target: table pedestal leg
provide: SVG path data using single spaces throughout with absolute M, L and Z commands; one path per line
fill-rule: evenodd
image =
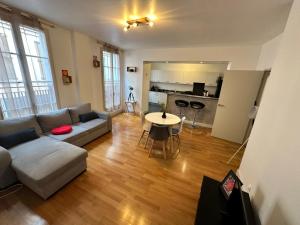
M 172 155 L 174 153 L 173 150 L 174 146 L 173 148 L 173 139 L 172 130 L 172 126 L 169 126 L 169 130 L 171 142 L 171 147 L 170 147 Z

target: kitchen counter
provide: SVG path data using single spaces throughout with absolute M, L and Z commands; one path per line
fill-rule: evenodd
M 181 96 L 190 97 L 202 99 L 218 100 L 218 98 L 206 96 L 202 96 L 196 95 L 187 94 L 176 92 L 167 92 L 168 95 L 174 95 Z
M 167 112 L 174 114 L 179 114 L 179 109 L 175 104 L 175 100 L 184 100 L 189 102 L 192 101 L 198 101 L 206 105 L 205 106 L 205 107 L 196 114 L 196 118 L 195 120 L 197 125 L 198 125 L 211 128 L 213 124 L 216 112 L 218 102 L 218 98 L 201 96 L 187 94 L 174 92 L 170 92 L 166 94 L 168 94 L 167 101 Z M 186 117 L 188 123 L 192 122 L 196 111 L 189 106 L 187 108 L 183 110 L 183 112 Z

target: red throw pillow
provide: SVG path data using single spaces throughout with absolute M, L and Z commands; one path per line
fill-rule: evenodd
M 62 126 L 55 128 L 52 129 L 51 132 L 53 135 L 58 135 L 70 133 L 72 130 L 72 126 L 68 125 L 62 125 Z

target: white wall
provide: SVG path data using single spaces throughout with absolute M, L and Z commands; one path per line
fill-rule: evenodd
M 100 58 L 100 49 L 102 46 L 98 44 L 96 40 L 82 33 L 74 32 L 73 35 L 73 42 L 75 51 L 74 55 L 76 64 L 75 66 L 77 71 L 78 87 L 80 102 L 90 102 L 95 110 L 102 111 L 103 109 L 103 94 L 102 75 L 101 68 L 95 68 L 92 63 L 93 59 L 93 55 L 98 56 L 98 61 Z
M 48 41 L 49 51 L 53 65 L 54 70 L 53 73 L 55 78 L 56 84 L 60 105 L 62 107 L 66 107 L 76 105 L 79 101 L 79 96 L 77 90 L 77 86 L 76 79 L 74 79 L 75 75 L 75 71 L 73 59 L 73 51 L 71 38 L 72 32 L 68 30 L 58 27 L 55 28 L 45 27 L 47 37 Z M 68 85 L 64 85 L 62 81 L 62 76 L 61 74 L 63 69 L 68 69 L 69 73 L 73 78 L 73 83 Z
M 299 164 L 300 154 L 300 143 L 299 139 L 300 119 L 300 103 L 299 99 L 300 79 L 300 1 L 294 1 L 286 27 L 282 37 L 281 43 L 274 61 L 272 71 L 264 93 L 258 114 L 239 171 L 242 176 L 244 184 L 252 186 L 251 194 L 263 225 L 293 225 L 300 224 L 300 168 Z
M 81 33 L 73 31 L 57 26 L 53 28 L 44 26 L 49 42 L 49 50 L 53 64 L 56 83 L 60 105 L 62 107 L 73 106 L 80 103 L 89 102 L 92 104 L 92 108 L 99 111 L 103 111 L 103 96 L 102 73 L 101 68 L 94 68 L 92 63 L 93 57 L 96 54 L 100 60 L 100 51 L 101 45 L 97 43 L 97 40 Z M 67 69 L 73 80 L 72 84 L 64 85 L 62 81 L 61 69 Z
M 266 43 L 262 46 L 262 47 L 260 56 L 258 62 L 257 66 L 257 70 L 268 70 L 272 68 L 276 55 L 277 57 L 277 52 L 281 42 L 282 36 L 282 34 L 279 35 Z
M 152 70 L 158 70 L 177 71 L 189 71 L 208 72 L 224 72 L 227 68 L 227 63 L 214 63 L 209 64 L 191 63 L 152 63 Z
M 135 73 L 131 73 L 125 72 L 125 96 L 128 96 L 128 85 L 132 85 L 135 89 L 134 93 L 138 102 L 138 110 L 140 110 L 142 105 L 143 110 L 147 109 L 148 93 L 149 88 L 146 86 L 143 89 L 143 83 L 145 85 L 150 82 L 146 80 L 143 81 L 143 62 L 146 61 L 231 61 L 231 69 L 250 70 L 256 69 L 257 64 L 260 53 L 261 46 L 242 46 L 240 47 L 206 47 L 184 48 L 153 49 L 129 50 L 125 51 L 125 56 L 124 66 L 137 66 L 139 70 Z M 149 80 L 149 76 L 145 78 Z

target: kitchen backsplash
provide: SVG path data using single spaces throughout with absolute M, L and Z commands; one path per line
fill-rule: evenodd
M 160 89 L 172 90 L 177 91 L 192 91 L 193 89 L 193 85 L 181 84 L 177 84 L 159 83 L 151 82 L 150 87 L 150 89 L 153 85 L 159 88 Z M 207 86 L 206 85 L 205 90 L 206 90 L 210 93 L 208 94 L 215 94 L 216 88 L 217 87 Z

